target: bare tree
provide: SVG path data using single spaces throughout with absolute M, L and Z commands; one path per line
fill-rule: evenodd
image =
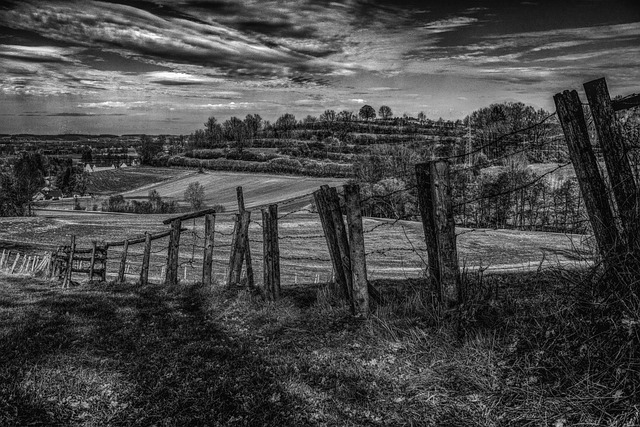
M 378 113 L 381 118 L 387 120 L 392 118 L 393 116 L 392 109 L 388 106 L 384 105 L 379 108 Z
M 184 193 L 184 201 L 189 202 L 191 206 L 194 210 L 200 209 L 204 204 L 204 187 L 197 180 L 196 182 L 190 183 Z

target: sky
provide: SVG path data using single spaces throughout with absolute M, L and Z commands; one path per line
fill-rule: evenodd
M 0 133 L 188 134 L 201 127 L 211 115 L 219 121 L 256 113 L 273 122 L 286 111 L 301 119 L 307 115 L 319 116 L 325 109 L 358 111 L 365 104 L 390 107 L 395 115 L 424 113 L 430 118 L 457 119 L 493 103 L 517 101 L 553 112 L 553 94 L 568 89 L 581 89 L 584 82 L 606 76 L 612 96 L 640 92 L 640 8 L 635 1 L 610 0 L 528 1 L 437 1 L 345 0 L 341 1 L 283 0 L 212 0 L 0 1 Z

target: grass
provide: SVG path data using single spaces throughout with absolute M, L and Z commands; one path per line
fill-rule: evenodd
M 509 230 L 469 230 L 459 229 L 458 251 L 462 264 L 469 270 L 488 268 L 487 272 L 535 270 L 539 268 L 580 265 L 582 257 L 589 258 L 588 246 L 583 241 L 585 236 L 575 236 L 556 233 L 524 232 Z M 139 215 L 79 214 L 69 211 L 63 216 L 56 212 L 54 217 L 0 218 L 0 250 L 16 244 L 29 245 L 35 253 L 41 248 L 50 250 L 62 244 L 68 244 L 71 235 L 76 235 L 78 247 L 88 248 L 92 240 L 116 241 L 141 236 L 146 230 L 153 233 L 167 230 L 168 226 L 162 224 L 162 220 L 172 215 Z M 423 275 L 426 252 L 422 227 L 419 222 L 403 221 L 395 223 L 390 220 L 364 218 L 364 230 L 374 230 L 365 235 L 368 271 L 370 279 L 418 278 Z M 279 226 L 282 277 L 286 284 L 313 282 L 317 276 L 320 282 L 331 280 L 331 263 L 318 214 L 299 213 L 280 219 Z M 185 221 L 184 226 L 195 231 L 183 233 L 181 240 L 180 263 L 187 266 L 187 281 L 197 280 L 201 271 L 204 219 Z M 214 256 L 214 273 L 219 280 L 223 279 L 228 262 L 233 226 L 231 212 L 217 215 Z M 262 234 L 260 212 L 253 211 L 250 230 L 251 246 L 254 271 L 260 272 L 262 268 Z M 165 261 L 168 238 L 153 242 L 151 276 L 158 276 Z M 141 262 L 142 244 L 129 248 L 133 274 L 138 271 Z M 121 247 L 110 249 L 109 272 L 116 273 Z
M 63 290 L 35 280 L 4 277 L 0 293 L 0 425 L 296 425 L 430 425 L 485 426 L 540 425 L 637 425 L 640 420 L 640 402 L 633 386 L 638 374 L 620 375 L 597 364 L 606 360 L 591 351 L 604 341 L 583 330 L 576 336 L 566 332 L 579 331 L 580 319 L 567 296 L 578 283 L 588 283 L 589 277 L 561 271 L 540 273 L 496 275 L 479 280 L 467 277 L 473 293 L 470 305 L 449 319 L 436 315 L 424 283 L 418 280 L 376 282 L 385 297 L 385 304 L 375 308 L 369 321 L 355 320 L 327 286 L 284 287 L 281 301 L 271 305 L 248 293 L 193 285 L 170 291 L 156 286 L 139 289 L 134 285 L 99 284 Z M 581 354 L 591 356 L 591 365 L 579 365 Z M 565 342 L 575 342 L 576 348 L 563 347 Z M 631 373 L 637 366 L 623 366 Z

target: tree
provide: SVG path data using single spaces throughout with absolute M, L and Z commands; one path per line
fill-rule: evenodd
M 91 148 L 87 148 L 83 150 L 81 160 L 83 163 L 88 164 L 93 162 L 92 157 L 92 152 Z
M 245 118 L 244 122 L 247 128 L 249 138 L 256 138 L 262 126 L 262 117 L 258 114 L 248 114 Z
M 378 113 L 381 118 L 387 120 L 392 118 L 393 116 L 392 109 L 388 106 L 384 105 L 379 108 Z
M 369 105 L 364 105 L 359 111 L 359 117 L 364 120 L 367 121 L 372 120 L 370 119 L 375 119 L 376 115 L 376 113 L 374 109 Z
M 336 119 L 336 112 L 333 110 L 329 109 L 327 110 L 326 110 L 320 115 L 319 120 L 323 122 L 333 123 Z
M 13 170 L 15 191 L 17 191 L 18 203 L 28 203 L 35 193 L 41 189 L 44 184 L 44 170 L 45 170 L 43 158 L 40 153 L 30 152 L 23 152 L 14 164 Z
M 422 111 L 418 113 L 417 118 L 420 122 L 420 123 L 424 123 L 426 120 L 426 114 Z
M 246 124 L 240 119 L 234 116 L 224 122 L 222 127 L 225 139 L 233 143 L 236 149 L 239 153 L 243 152 L 244 148 L 248 146 L 248 130 Z
M 209 147 L 215 147 L 221 144 L 223 137 L 222 127 L 213 116 L 208 118 L 206 122 L 204 123 L 205 129 L 203 137 L 204 140 Z
M 140 157 L 141 164 L 148 165 L 152 164 L 153 160 L 163 149 L 162 144 L 156 142 L 150 137 L 144 134 L 141 139 L 141 144 L 138 148 L 138 153 Z
M 292 131 L 295 129 L 297 123 L 294 115 L 289 113 L 285 113 L 276 120 L 275 127 L 279 135 L 290 139 Z
M 204 204 L 204 188 L 198 181 L 190 183 L 184 193 L 184 201 L 189 202 L 191 206 L 194 210 L 199 210 Z
M 351 122 L 355 121 L 357 117 L 352 111 L 346 110 L 342 110 L 337 114 L 336 118 L 338 121 L 347 122 Z

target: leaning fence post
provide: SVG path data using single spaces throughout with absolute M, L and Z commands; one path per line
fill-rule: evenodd
M 637 249 L 639 227 L 639 215 L 640 195 L 634 177 L 633 171 L 627 154 L 628 152 L 621 129 L 612 106 L 605 78 L 601 78 L 584 84 L 585 91 L 590 107 L 612 189 L 617 206 L 622 225 L 625 231 L 628 246 L 631 251 Z
M 339 197 L 335 187 L 330 187 L 325 185 L 320 188 L 324 191 L 328 206 L 330 217 L 329 219 L 333 222 L 336 234 L 342 268 L 344 272 L 345 282 L 343 289 L 344 296 L 349 304 L 353 313 L 355 313 L 355 307 L 354 280 L 352 270 L 350 242 L 348 237 L 348 233 L 344 223 L 342 210 L 340 206 Z
M 353 301 L 356 313 L 366 318 L 369 314 L 369 296 L 367 275 L 363 225 L 361 210 L 360 188 L 357 184 L 344 185 L 344 190 L 348 228 L 351 268 L 353 276 Z
M 165 280 L 165 285 L 177 285 L 178 281 L 179 246 L 181 229 L 181 219 L 174 219 L 171 223 L 171 230 L 167 261 L 166 275 Z
M 348 301 L 349 295 L 348 288 L 339 245 L 335 224 L 332 217 L 329 205 L 328 195 L 322 186 L 321 189 L 314 191 L 313 195 L 318 213 L 320 218 L 332 263 L 335 274 L 335 279 L 339 287 L 344 294 L 344 296 Z
M 595 236 L 600 253 L 605 263 L 619 240 L 619 236 L 615 223 L 614 216 L 607 197 L 607 190 L 600 172 L 590 143 L 588 130 L 581 101 L 577 92 L 568 90 L 553 96 L 557 112 L 565 137 L 570 157 L 573 164 L 587 211 Z
M 213 254 L 214 246 L 215 224 L 215 214 L 207 214 L 205 217 L 205 237 L 203 261 L 203 272 L 202 281 L 205 286 L 209 286 L 212 285 L 212 274 Z
M 125 279 L 126 264 L 128 248 L 129 244 L 129 240 L 125 240 L 124 243 L 123 252 L 122 252 L 120 264 L 118 276 L 118 282 L 120 283 L 124 283 Z
M 151 250 L 151 235 L 149 232 L 145 232 L 145 242 L 144 249 L 143 258 L 140 276 L 140 285 L 144 286 L 148 284 L 148 280 L 149 266 Z

